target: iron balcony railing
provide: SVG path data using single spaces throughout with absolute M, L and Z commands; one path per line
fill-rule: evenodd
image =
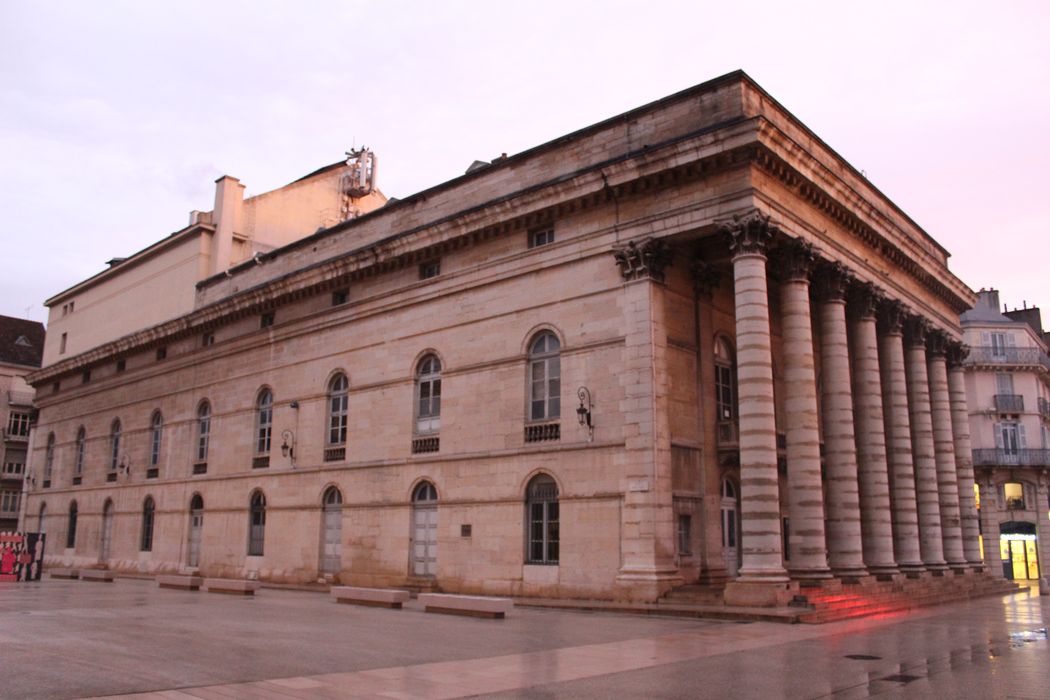
M 1038 406 L 1038 410 L 1039 414 L 1045 418 L 1050 419 L 1050 401 L 1039 396 L 1037 404 Z
M 1040 349 L 1031 347 L 1027 348 L 982 346 L 970 347 L 970 351 L 965 361 L 966 364 L 991 364 L 1041 366 L 1050 370 L 1050 357 Z
M 1009 394 L 997 394 L 993 397 L 997 412 L 1019 413 L 1024 411 L 1024 399 L 1023 395 Z
M 1050 449 L 1021 449 L 1011 450 L 995 448 L 973 449 L 973 461 L 975 466 L 1050 466 Z

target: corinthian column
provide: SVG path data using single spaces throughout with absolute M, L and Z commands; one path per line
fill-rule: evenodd
M 984 570 L 984 565 L 980 552 L 978 515 L 975 504 L 974 485 L 974 476 L 969 426 L 969 419 L 963 362 L 968 353 L 968 348 L 960 343 L 951 343 L 948 350 L 948 387 L 951 406 L 951 416 L 958 484 L 962 543 L 964 555 L 968 565 L 977 570 Z
M 825 538 L 819 426 L 809 291 L 809 275 L 816 258 L 811 244 L 796 239 L 777 251 L 776 267 L 782 279 L 780 287 L 782 314 L 784 395 L 783 405 L 785 417 L 790 525 L 788 543 L 790 554 L 788 570 L 793 579 L 829 578 Z
M 940 518 L 944 557 L 952 569 L 961 572 L 967 567 L 963 551 L 960 517 L 960 503 L 950 401 L 946 366 L 947 336 L 939 331 L 935 331 L 929 336 L 927 362 L 935 451 L 936 474 L 938 489 Z
M 918 575 L 924 568 L 920 554 L 918 521 L 911 436 L 911 428 L 905 369 L 902 329 L 904 310 L 901 302 L 890 300 L 880 304 L 879 312 L 882 329 L 879 341 L 879 356 L 884 412 L 884 420 L 889 466 L 893 527 L 894 556 L 899 569 L 910 576 Z
M 849 276 L 845 267 L 836 262 L 822 266 L 818 271 L 816 288 L 819 308 L 822 378 L 822 420 L 827 480 L 827 530 L 828 562 L 833 573 L 840 578 L 855 579 L 868 573 L 864 564 L 858 481 L 858 473 L 846 319 L 846 292 Z
M 766 251 L 776 229 L 763 217 L 756 213 L 737 220 L 723 227 L 729 242 L 733 262 L 737 355 L 741 497 L 741 544 L 742 562 L 738 581 L 744 583 L 785 582 L 789 579 L 783 565 L 776 446 L 776 437 L 766 265 Z
M 884 578 L 899 572 L 894 558 L 890 492 L 883 405 L 876 325 L 876 310 L 880 298 L 872 284 L 859 282 L 850 289 L 850 354 L 853 360 L 852 389 L 857 452 L 864 561 L 870 573 Z
M 915 469 L 915 483 L 920 533 L 920 549 L 923 562 L 928 571 L 942 572 L 948 568 L 945 561 L 941 526 L 939 490 L 926 355 L 926 341 L 930 330 L 928 322 L 920 316 L 912 316 L 907 319 L 905 339 L 907 388 L 911 423 L 912 445 Z

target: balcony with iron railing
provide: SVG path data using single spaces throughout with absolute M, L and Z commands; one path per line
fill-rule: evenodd
M 1050 449 L 1018 449 L 982 448 L 973 450 L 973 460 L 974 466 L 1050 466 Z
M 1039 397 L 1037 403 L 1038 411 L 1041 416 L 1046 419 L 1050 419 L 1050 401 L 1044 398 Z
M 1020 413 L 1024 411 L 1024 399 L 1023 395 L 1011 394 L 995 394 L 994 401 L 996 411 L 1000 413 Z
M 1050 357 L 1039 348 L 1033 347 L 1028 348 L 989 346 L 976 346 L 970 348 L 969 354 L 964 363 L 968 365 L 1006 365 L 1029 366 L 1040 366 L 1050 371 Z

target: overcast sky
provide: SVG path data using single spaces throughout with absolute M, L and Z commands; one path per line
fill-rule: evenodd
M 273 189 L 338 159 L 353 145 L 370 145 L 380 158 L 379 185 L 386 195 L 402 197 L 461 174 L 473 160 L 511 154 L 733 70 L 742 69 L 856 167 L 951 252 L 950 269 L 973 288 L 996 286 L 1007 304 L 1044 304 L 1050 324 L 1050 244 L 1050 3 L 1042 2 L 739 2 L 294 2 L 23 2 L 0 0 L 0 260 L 0 313 L 45 320 L 44 299 L 101 270 L 109 258 L 128 255 L 185 226 L 190 209 L 212 209 L 215 179 L 224 173 L 240 178 L 249 195 Z

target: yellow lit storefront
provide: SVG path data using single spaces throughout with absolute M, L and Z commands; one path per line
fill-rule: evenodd
M 1039 579 L 1039 570 L 1036 529 L 1033 523 L 1011 521 L 1000 524 L 1000 556 L 1003 566 L 1004 576 L 1009 579 L 1018 580 Z

